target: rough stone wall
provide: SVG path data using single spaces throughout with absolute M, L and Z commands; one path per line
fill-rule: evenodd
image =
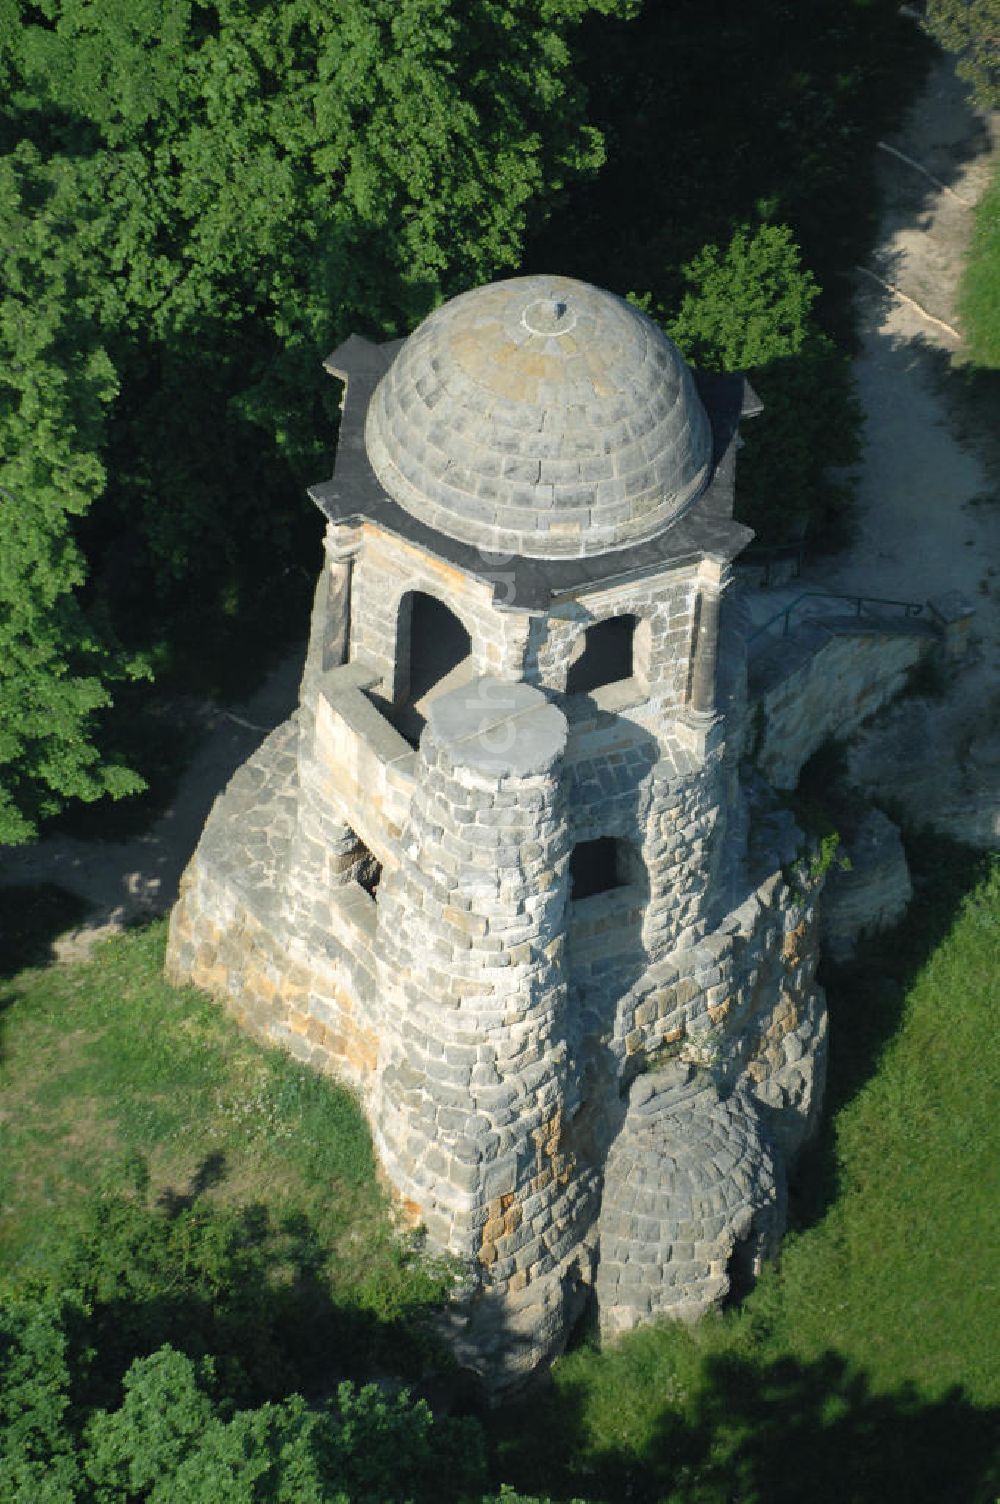
M 783 1171 L 769 1143 L 750 1093 L 744 1084 L 723 1095 L 712 1072 L 678 1061 L 633 1083 L 625 1122 L 608 1155 L 600 1229 L 600 1253 L 596 1289 L 602 1334 L 612 1338 L 641 1322 L 663 1316 L 694 1320 L 729 1294 L 734 1276 L 734 1254 L 741 1243 L 746 1245 L 745 1285 L 759 1271 L 763 1260 L 775 1252 L 785 1213 Z
M 526 672 L 528 681 L 559 692 L 565 690 L 570 667 L 579 655 L 587 627 L 617 615 L 634 614 L 640 618 L 638 653 L 640 660 L 639 684 L 647 697 L 672 708 L 684 703 L 688 682 L 696 585 L 694 570 L 678 570 L 665 577 L 587 592 L 558 606 L 533 623 Z
M 364 691 L 374 682 L 374 673 L 350 663 L 324 676 L 317 698 L 312 741 L 303 743 L 302 755 L 309 765 L 310 787 L 319 786 L 324 807 L 342 818 L 363 839 L 380 862 L 393 867 L 397 862 L 400 836 L 406 824 L 415 781 L 416 755 L 410 746 L 382 716 Z
M 871 807 L 842 831 L 842 842 L 837 854 L 850 866 L 835 863 L 827 879 L 823 897 L 822 918 L 823 938 L 829 952 L 837 961 L 845 961 L 852 956 L 860 939 L 895 924 L 904 914 L 912 896 L 912 884 L 899 830 L 880 810 Z
M 596 1212 L 593 1180 L 580 1179 L 562 1141 L 563 1116 L 577 1095 L 568 1070 L 567 992 L 561 964 L 569 845 L 561 771 L 566 721 L 537 691 L 520 684 L 511 713 L 518 733 L 506 752 L 502 746 L 510 727 L 472 687 L 438 702 L 421 744 L 421 765 L 403 861 L 380 888 L 381 1055 L 374 1097 L 374 1138 L 390 1180 L 427 1227 L 433 1241 L 472 1263 L 480 1280 L 464 1341 L 475 1349 L 479 1367 L 494 1344 L 504 1352 L 497 1376 L 530 1370 L 562 1336 L 565 1275 Z
M 237 773 L 211 811 L 198 849 L 182 879 L 179 899 L 171 914 L 166 973 L 177 985 L 193 983 L 222 1000 L 241 1025 L 262 1040 L 282 1046 L 305 1063 L 363 1087 L 375 1065 L 377 1046 L 369 1011 L 375 995 L 374 902 L 355 884 L 316 889 L 291 923 L 286 912 L 290 858 L 296 837 L 298 723 L 296 717 L 277 729 Z
M 619 1124 L 606 1155 L 596 1288 L 602 1332 L 610 1337 L 658 1314 L 693 1320 L 727 1294 L 735 1274 L 730 1262 L 739 1245 L 745 1245 L 742 1289 L 774 1249 L 784 1226 L 786 1169 L 816 1121 L 822 1096 L 826 1056 L 826 1011 L 814 978 L 818 954 L 815 889 L 795 893 L 776 872 L 756 888 L 719 928 L 689 949 L 675 950 L 645 970 L 617 999 L 614 1021 L 602 1048 L 620 1087 L 631 1085 Z M 599 1000 L 614 983 L 614 972 L 597 971 L 576 980 L 590 1004 L 584 1016 L 592 1056 L 600 1024 Z
M 885 622 L 866 630 L 853 620 L 834 630 L 829 623 L 801 629 L 790 639 L 768 650 L 751 669 L 750 708 L 745 734 L 746 750 L 754 753 L 758 767 L 775 788 L 794 789 L 803 764 L 830 736 L 845 737 L 904 688 L 910 671 L 929 653 L 937 650 L 938 638 L 933 628 L 919 620 L 892 628 Z
M 644 722 L 632 722 L 625 716 L 599 715 L 590 722 L 572 723 L 566 763 L 569 820 L 573 843 L 608 836 L 630 842 L 641 855 L 644 869 L 642 943 L 649 956 L 702 934 L 709 918 L 709 903 L 721 852 L 714 838 L 724 792 L 721 749 L 699 759 L 675 736 L 669 733 L 656 735 Z M 593 914 L 595 900 L 583 900 Z M 606 903 L 615 906 L 614 895 L 608 895 Z
M 397 674 L 408 657 L 408 643 L 400 641 L 400 605 L 409 591 L 422 591 L 434 597 L 455 613 L 469 634 L 476 672 L 506 679 L 521 678 L 527 643 L 529 617 L 525 612 L 500 610 L 504 597 L 502 565 L 490 570 L 488 578 L 476 578 L 370 523 L 364 527 L 363 544 L 354 562 L 351 622 L 351 656 L 377 667 L 393 697 L 398 693 Z
M 822 996 L 815 984 L 818 944 L 814 894 L 794 893 L 777 872 L 755 887 L 718 927 L 693 945 L 676 948 L 630 973 L 602 936 L 599 944 L 574 945 L 571 930 L 570 966 L 580 1047 L 599 1041 L 609 1057 L 609 1069 L 617 1080 L 626 1081 L 652 1062 L 683 1050 L 692 1061 L 708 1064 L 730 1084 L 747 1072 L 771 1108 L 791 1114 L 782 1135 L 785 1148 L 792 1153 L 813 1124 L 821 1093 L 826 1024 Z

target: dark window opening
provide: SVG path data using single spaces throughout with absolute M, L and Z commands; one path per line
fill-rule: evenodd
M 403 597 L 399 610 L 393 702 L 389 704 L 373 693 L 372 698 L 397 730 L 411 745 L 416 746 L 426 720 L 427 705 L 436 695 L 457 687 L 471 676 L 473 665 L 470 636 L 457 616 L 444 604 L 430 595 L 414 591 Z
M 638 618 L 632 614 L 610 618 L 592 625 L 586 630 L 584 651 L 569 669 L 566 689 L 569 694 L 588 693 L 603 686 L 632 678 L 634 671 L 634 641 Z
M 628 842 L 609 837 L 601 837 L 594 840 L 579 842 L 572 851 L 570 861 L 570 900 L 574 901 L 641 882 L 645 870 L 639 852 Z
M 375 900 L 383 869 L 382 865 L 364 842 L 359 837 L 352 858 L 351 877 Z
M 408 699 L 414 704 L 445 687 L 443 681 L 451 677 L 455 669 L 469 658 L 471 647 L 469 634 L 455 614 L 440 601 L 422 592 L 414 592 L 410 597 Z
M 725 1271 L 729 1281 L 729 1288 L 722 1302 L 722 1308 L 727 1310 L 738 1307 L 751 1292 L 756 1282 L 756 1264 L 757 1240 L 752 1231 L 735 1242 Z

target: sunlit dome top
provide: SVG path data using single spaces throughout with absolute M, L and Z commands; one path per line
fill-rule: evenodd
M 546 558 L 592 555 L 623 548 L 658 534 L 701 492 L 709 476 L 712 444 L 709 422 L 685 362 L 672 342 L 644 314 L 613 294 L 566 277 L 536 275 L 493 283 L 462 295 L 439 307 L 406 339 L 371 397 L 365 435 L 370 463 L 388 495 L 414 516 L 453 538 L 490 550 Z

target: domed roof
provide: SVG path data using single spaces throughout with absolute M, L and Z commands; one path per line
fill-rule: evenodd
M 451 537 L 494 551 L 544 558 L 592 555 L 626 547 L 659 533 L 699 494 L 708 479 L 712 447 L 710 425 L 688 369 L 674 344 L 642 313 L 615 295 L 567 277 L 535 275 L 494 283 L 461 295 L 438 308 L 406 339 L 371 397 L 364 434 L 370 463 L 386 492 L 411 514 Z

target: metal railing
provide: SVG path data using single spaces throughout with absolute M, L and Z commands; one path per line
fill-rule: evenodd
M 868 606 L 899 608 L 905 618 L 915 618 L 925 611 L 925 603 L 867 596 L 816 591 L 808 591 L 801 594 L 748 635 L 747 642 L 752 641 L 767 631 L 779 621 L 783 622 L 780 636 L 785 637 L 789 634 L 791 617 L 804 601 L 817 598 L 830 601 L 849 602 L 854 608 L 854 614 L 860 618 Z M 880 617 L 874 616 L 872 621 L 878 621 Z

